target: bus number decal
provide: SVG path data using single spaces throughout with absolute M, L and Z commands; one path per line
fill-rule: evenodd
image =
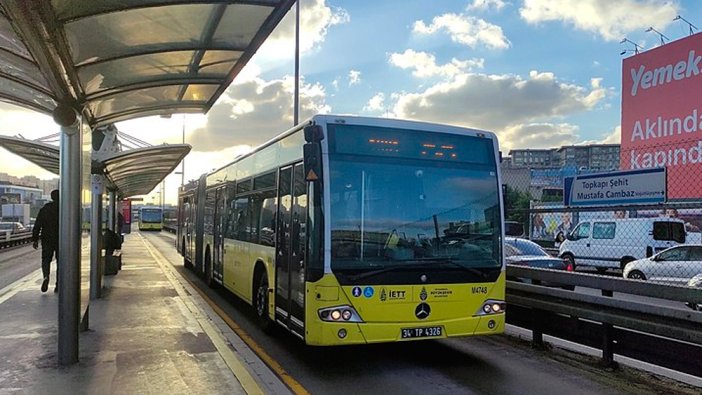
M 488 288 L 485 286 L 482 286 L 478 287 L 472 287 L 471 289 L 473 294 L 487 294 L 488 292 Z

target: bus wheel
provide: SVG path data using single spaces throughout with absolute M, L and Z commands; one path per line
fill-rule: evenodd
M 187 259 L 185 252 L 185 239 L 183 239 L 181 255 L 183 256 L 183 259 L 184 267 L 188 269 L 192 270 L 193 266 L 191 262 Z
M 259 325 L 264 332 L 269 333 L 272 329 L 272 322 L 269 316 L 269 300 L 268 293 L 269 295 L 267 275 L 264 271 L 260 277 L 255 291 L 254 300 L 254 305 Z
M 204 272 L 205 282 L 210 288 L 215 288 L 216 286 L 216 282 L 215 282 L 213 277 L 212 262 L 211 255 L 209 252 L 209 248 L 208 246 L 208 251 L 206 255 L 205 262 Z

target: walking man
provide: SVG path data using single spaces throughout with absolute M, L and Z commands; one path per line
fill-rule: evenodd
M 57 262 L 57 278 L 54 292 L 58 292 L 58 268 L 59 264 L 58 260 L 59 204 L 59 191 L 54 189 L 51 193 L 52 201 L 44 205 L 40 210 L 37 216 L 33 230 L 33 248 L 37 250 L 39 241 L 41 238 L 42 250 L 42 263 L 43 281 L 41 287 L 41 292 L 46 292 L 48 288 L 50 273 L 50 264 L 55 255 Z

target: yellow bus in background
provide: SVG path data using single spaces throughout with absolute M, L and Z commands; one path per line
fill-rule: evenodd
M 140 231 L 143 230 L 161 231 L 163 226 L 163 213 L 161 207 L 144 206 L 139 209 L 138 227 Z
M 177 245 L 186 265 L 200 274 L 208 284 L 222 286 L 253 306 L 264 330 L 277 323 L 311 345 L 361 344 L 503 333 L 505 320 L 505 276 L 502 246 L 503 235 L 502 196 L 497 138 L 490 132 L 458 127 L 400 120 L 327 115 L 318 115 L 182 189 L 179 195 Z

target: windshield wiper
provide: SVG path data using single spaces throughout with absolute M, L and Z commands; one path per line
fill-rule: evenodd
M 420 258 L 411 260 L 400 265 L 387 266 L 379 269 L 348 276 L 348 280 L 356 282 L 355 281 L 380 274 L 394 271 L 398 269 L 422 267 L 428 269 L 432 269 L 436 268 L 435 264 L 448 264 L 453 267 L 459 268 L 465 271 L 472 273 L 481 277 L 486 278 L 488 274 L 478 269 L 462 265 L 454 261 L 452 257 L 434 257 L 432 258 Z
M 451 266 L 477 275 L 483 277 L 487 277 L 487 273 L 481 270 L 479 270 L 473 267 L 464 266 L 459 263 L 455 261 L 450 257 L 446 257 L 442 258 L 425 258 L 420 262 L 425 263 L 432 263 L 447 264 Z

